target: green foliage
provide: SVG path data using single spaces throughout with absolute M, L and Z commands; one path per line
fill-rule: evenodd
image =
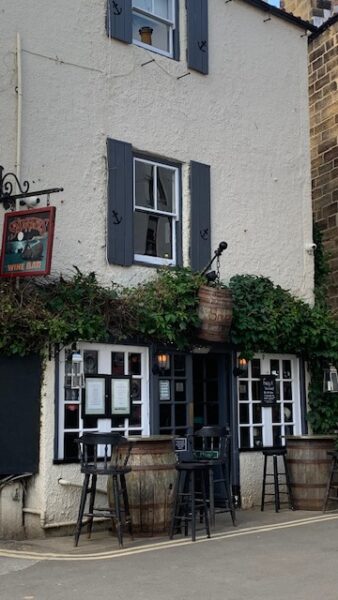
M 98 283 L 94 272 L 84 276 L 76 267 L 74 277 L 67 279 L 61 277 L 54 279 L 27 280 L 23 281 L 0 281 L 0 353 L 7 355 L 24 355 L 33 352 L 42 352 L 48 343 L 70 344 L 79 340 L 102 342 L 112 339 L 116 341 L 132 337 L 142 336 L 142 340 L 149 340 L 165 344 L 171 344 L 182 349 L 188 347 L 198 321 L 196 309 L 197 305 L 197 291 L 201 281 L 200 276 L 192 273 L 189 269 L 160 270 L 155 279 L 130 289 L 120 287 L 114 284 L 108 289 Z

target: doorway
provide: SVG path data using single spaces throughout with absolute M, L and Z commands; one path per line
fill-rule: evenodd
M 203 426 L 230 425 L 229 389 L 228 378 L 229 368 L 226 354 L 208 353 L 210 354 L 199 354 L 193 355 L 193 429 L 195 431 Z

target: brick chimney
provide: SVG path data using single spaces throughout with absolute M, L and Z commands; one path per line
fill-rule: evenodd
M 313 24 L 319 27 L 321 25 L 332 16 L 338 12 L 338 0 L 281 0 L 281 8 L 286 11 L 292 13 L 306 21 L 309 21 Z

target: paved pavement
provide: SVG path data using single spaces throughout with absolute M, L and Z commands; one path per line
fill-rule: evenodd
M 239 526 L 233 529 L 228 515 L 219 515 L 217 528 L 208 540 L 201 531 L 195 544 L 188 538 L 177 536 L 171 542 L 166 537 L 130 540 L 126 535 L 124 550 L 119 550 L 115 539 L 106 532 L 94 533 L 92 540 L 87 540 L 85 535 L 81 536 L 78 548 L 74 548 L 71 536 L 19 542 L 0 540 L 0 600 L 96 600 L 133 600 L 189 600 L 212 600 L 220 598 L 230 600 L 338 600 L 338 512 L 326 513 L 283 510 L 277 514 L 267 509 L 263 514 L 259 511 L 238 511 Z

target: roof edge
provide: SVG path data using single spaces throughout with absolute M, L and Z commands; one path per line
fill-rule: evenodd
M 296 16 L 291 13 L 287 12 L 269 4 L 263 0 L 242 0 L 245 2 L 267 13 L 270 13 L 300 28 L 304 30 L 312 32 L 314 34 L 316 33 L 318 28 L 315 25 Z

